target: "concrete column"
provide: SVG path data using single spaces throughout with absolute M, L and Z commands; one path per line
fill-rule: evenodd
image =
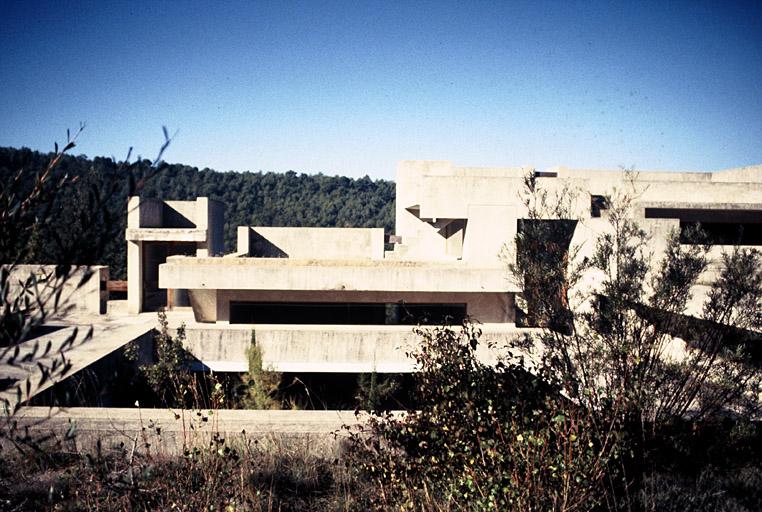
M 207 197 L 197 197 L 195 203 L 195 213 L 194 220 L 197 229 L 203 229 L 207 231 L 206 236 L 206 242 L 197 242 L 196 256 L 200 258 L 208 257 L 210 255 L 209 240 L 208 215 L 209 201 Z
M 242 255 L 247 256 L 252 256 L 251 247 L 251 235 L 252 229 L 248 226 L 239 226 L 237 229 L 237 243 L 236 252 Z
M 140 198 L 137 196 L 131 196 L 128 201 L 127 214 L 127 228 L 141 228 L 140 217 Z
M 143 277 L 142 242 L 138 242 L 128 241 L 127 255 L 128 293 L 128 312 L 132 314 L 137 314 L 141 312 L 143 299 Z

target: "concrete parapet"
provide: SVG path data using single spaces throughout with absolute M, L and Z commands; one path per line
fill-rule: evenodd
M 98 315 L 107 313 L 108 294 L 106 287 L 109 275 L 107 266 L 70 266 L 64 276 L 57 272 L 56 265 L 46 265 L 24 264 L 25 265 L 2 266 L 11 270 L 9 278 L 10 290 L 10 296 L 16 296 L 21 293 L 25 283 L 33 274 L 38 282 L 32 291 L 34 295 L 31 302 L 32 307 L 36 304 L 42 305 L 47 317 L 54 318 L 64 315 L 85 313 Z
M 209 448 L 215 436 L 226 439 L 226 446 L 239 447 L 257 441 L 259 449 L 277 448 L 300 451 L 306 454 L 321 456 L 336 456 L 341 450 L 340 442 L 347 435 L 342 433 L 342 425 L 356 425 L 363 420 L 363 416 L 356 416 L 353 411 L 181 410 L 129 408 L 87 408 L 51 409 L 47 407 L 25 407 L 15 416 L 20 429 L 29 427 L 31 436 L 51 435 L 52 439 L 75 452 L 84 453 L 95 451 L 98 447 L 105 451 L 124 448 L 144 454 L 161 455 L 181 455 L 185 448 Z
M 416 349 L 419 339 L 411 326 L 303 325 L 218 325 L 204 326 L 197 324 L 186 325 L 186 349 L 206 367 L 219 372 L 248 372 L 248 358 L 246 352 L 253 342 L 262 349 L 263 369 L 284 372 L 350 373 L 407 373 L 415 371 L 414 360 L 407 355 Z M 477 354 L 483 362 L 492 363 L 507 350 L 511 341 L 517 340 L 530 330 L 516 328 L 514 324 L 481 324 L 482 331 Z M 175 328 L 179 319 L 170 317 Z
M 237 254 L 255 257 L 310 259 L 383 259 L 384 243 L 384 233 L 382 228 L 340 228 L 239 226 L 237 236 Z

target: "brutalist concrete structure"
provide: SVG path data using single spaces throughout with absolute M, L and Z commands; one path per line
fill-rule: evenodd
M 589 252 L 596 234 L 607 229 L 607 201 L 617 189 L 631 188 L 634 199 L 632 214 L 650 234 L 655 255 L 663 249 L 668 233 L 701 222 L 713 245 L 710 257 L 718 257 L 728 245 L 762 246 L 762 165 L 707 173 L 685 172 L 639 172 L 609 171 L 559 168 L 538 172 L 528 168 L 462 168 L 443 161 L 410 161 L 399 164 L 396 180 L 396 230 L 388 240 L 381 229 L 239 227 L 236 253 L 220 256 L 222 219 L 217 206 L 203 197 L 194 202 L 140 203 L 133 197 L 127 236 L 129 246 L 130 310 L 142 310 L 150 303 L 152 293 L 170 297 L 167 306 L 189 304 L 194 316 L 188 318 L 189 348 L 206 366 L 219 371 L 245 371 L 245 349 L 254 337 L 265 353 L 265 363 L 276 370 L 329 372 L 410 371 L 412 367 L 404 352 L 415 340 L 410 327 L 420 321 L 441 322 L 444 317 L 457 321 L 467 315 L 482 322 L 486 338 L 521 335 L 515 324 L 515 299 L 522 291 L 508 274 L 506 257 L 511 258 L 510 246 L 528 210 L 521 197 L 526 175 L 532 172 L 539 186 L 550 193 L 567 191 L 569 219 L 576 222 L 571 243 Z M 174 226 L 172 209 L 193 226 Z M 151 255 L 151 244 L 168 243 L 159 256 Z M 699 288 L 693 301 L 698 303 L 703 296 Z M 703 283 L 717 270 L 711 266 Z
M 158 268 L 169 256 L 181 254 L 202 257 L 221 255 L 223 251 L 224 208 L 222 204 L 202 196 L 193 201 L 166 201 L 131 197 L 128 206 L 128 217 L 126 234 L 128 262 L 128 311 L 132 314 L 187 302 L 183 295 L 175 295 L 159 289 L 159 277 Z

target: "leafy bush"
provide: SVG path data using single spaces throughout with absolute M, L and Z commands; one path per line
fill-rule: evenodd
M 158 406 L 167 407 L 200 406 L 196 390 L 196 380 L 189 368 L 192 359 L 183 346 L 185 338 L 185 324 L 179 326 L 174 337 L 170 334 L 166 313 L 161 309 L 157 314 L 159 326 L 158 330 L 154 332 L 151 348 L 149 361 L 139 365 L 132 384 L 138 389 L 146 388 L 153 397 L 149 397 L 149 403 L 144 405 L 151 405 L 155 401 Z M 143 363 L 140 359 L 140 349 L 136 341 L 125 346 L 124 352 L 125 358 L 129 361 Z
M 709 246 L 704 243 L 701 231 L 671 233 L 663 252 L 654 256 L 649 233 L 639 225 L 635 211 L 642 188 L 635 174 L 629 173 L 623 189 L 613 191 L 606 201 L 607 210 L 588 255 L 572 245 L 565 222 L 574 218 L 571 193 L 564 188 L 559 197 L 551 198 L 531 179 L 527 179 L 526 198 L 529 220 L 553 218 L 556 222 L 537 222 L 517 236 L 510 269 L 520 283 L 546 286 L 525 295 L 533 310 L 546 319 L 532 346 L 538 347 L 536 373 L 588 413 L 600 436 L 615 440 L 620 457 L 608 464 L 612 506 L 634 507 L 635 495 L 644 491 L 665 425 L 690 417 L 697 427 L 728 414 L 747 419 L 758 416 L 762 374 L 754 353 L 762 322 L 762 255 L 756 250 L 736 247 L 725 252 L 713 282 L 701 282 L 708 267 Z M 694 286 L 701 283 L 709 287 L 700 313 L 689 307 Z M 555 258 L 526 251 L 538 247 L 554 247 Z
M 589 510 L 602 500 L 607 459 L 615 455 L 612 440 L 598 437 L 586 413 L 515 362 L 502 361 L 493 366 L 484 364 L 475 356 L 480 334 L 478 327 L 467 322 L 461 328 L 439 327 L 418 330 L 421 340 L 420 348 L 412 355 L 417 362 L 418 409 L 399 415 L 384 413 L 372 417 L 364 429 L 352 433 L 350 447 L 351 459 L 378 489 L 375 506 L 436 509 Z

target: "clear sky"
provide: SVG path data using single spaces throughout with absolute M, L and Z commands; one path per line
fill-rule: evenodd
M 124 157 L 131 145 L 137 154 L 152 158 L 162 141 L 162 125 L 179 132 L 164 159 L 218 170 L 287 171 L 392 178 L 399 159 L 441 159 L 461 165 L 517 165 L 688 170 L 708 170 L 762 163 L 762 2 L 457 2 L 197 2 L 44 2 L 0 0 L 0 146 L 25 146 L 46 151 L 65 138 L 66 129 L 87 123 L 74 154 Z

